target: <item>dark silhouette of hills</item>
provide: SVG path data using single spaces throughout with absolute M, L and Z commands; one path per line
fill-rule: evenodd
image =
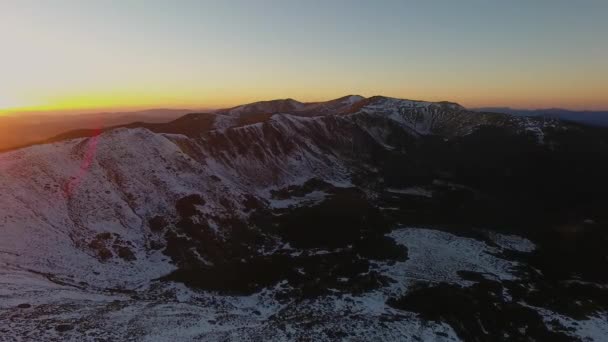
M 576 111 L 558 108 L 538 109 L 533 110 L 527 109 L 516 109 L 508 107 L 483 107 L 481 108 L 473 108 L 472 110 L 480 112 L 491 112 L 507 114 L 511 115 L 539 117 L 556 118 L 562 120 L 574 122 L 588 125 L 608 127 L 608 111 Z
M 104 112 L 88 114 L 54 115 L 29 113 L 5 116 L 0 116 L 0 151 L 26 145 L 45 140 L 68 131 L 84 129 L 99 129 L 141 121 L 152 123 L 168 122 L 193 111 L 186 109 L 151 109 L 147 110 L 128 112 Z

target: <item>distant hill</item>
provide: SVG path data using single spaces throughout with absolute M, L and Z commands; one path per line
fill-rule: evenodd
M 151 109 L 147 110 L 126 112 L 107 112 L 87 114 L 74 114 L 50 115 L 30 113 L 17 115 L 4 116 L 0 116 L 0 150 L 31 144 L 31 143 L 48 139 L 61 133 L 77 129 L 94 129 L 126 124 L 139 121 L 143 121 L 151 123 L 159 123 L 168 122 L 193 111 L 189 109 Z
M 524 109 L 515 109 L 507 107 L 485 107 L 481 108 L 473 108 L 472 110 L 480 112 L 492 112 L 499 113 L 522 116 L 529 116 L 555 118 L 584 124 L 588 125 L 608 127 L 608 111 L 574 111 L 560 108 L 538 109 L 534 110 Z

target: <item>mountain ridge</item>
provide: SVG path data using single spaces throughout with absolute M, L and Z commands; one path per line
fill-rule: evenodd
M 540 117 L 555 118 L 568 121 L 595 126 L 606 127 L 608 126 L 608 110 L 599 110 L 595 111 L 591 110 L 572 110 L 560 108 L 530 109 L 519 109 L 507 107 L 483 107 L 481 108 L 473 108 L 470 110 L 481 112 L 494 112 L 521 116 Z
M 261 101 L 225 109 L 218 110 L 207 113 L 190 113 L 166 123 L 133 122 L 106 127 L 99 127 L 91 129 L 80 129 L 63 133 L 43 140 L 9 148 L 2 151 L 7 151 L 33 145 L 55 142 L 71 138 L 92 136 L 101 132 L 123 127 L 131 128 L 136 127 L 143 127 L 159 132 L 173 133 L 184 132 L 191 135 L 198 131 L 202 133 L 215 129 L 222 129 L 256 123 L 268 120 L 275 114 L 285 114 L 311 117 L 329 115 L 382 115 L 407 125 L 419 133 L 424 134 L 439 133 L 434 131 L 436 127 L 443 135 L 460 134 L 477 121 L 482 122 L 487 118 L 496 114 L 478 114 L 467 111 L 464 107 L 456 103 L 447 101 L 433 102 L 400 99 L 382 96 L 374 96 L 367 98 L 357 95 L 348 95 L 336 99 L 322 102 L 314 102 L 304 103 L 291 99 Z M 442 121 L 442 116 L 449 112 L 454 125 L 447 124 Z M 203 120 L 207 126 L 200 126 Z M 502 117 L 502 121 L 507 122 L 506 117 Z M 464 127 L 455 127 L 459 125 Z
M 471 112 L 454 103 L 432 103 L 378 97 L 337 101 L 335 114 L 300 112 L 271 114 L 252 110 L 240 118 L 220 113 L 188 114 L 168 123 L 134 123 L 102 130 L 72 132 L 50 143 L 0 153 L 0 275 L 0 321 L 16 322 L 11 330 L 2 332 L 13 339 L 28 336 L 43 340 L 58 338 L 75 340 L 84 333 L 110 339 L 129 336 L 142 341 L 155 335 L 183 339 L 317 339 L 412 340 L 424 338 L 443 340 L 499 339 L 580 340 L 601 336 L 608 328 L 606 324 L 607 242 L 608 132 L 558 121 Z M 349 322 L 348 328 L 331 322 Z

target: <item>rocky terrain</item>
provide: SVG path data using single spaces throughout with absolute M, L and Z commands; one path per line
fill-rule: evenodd
M 109 340 L 159 341 L 194 340 L 272 340 L 603 341 L 608 335 L 608 249 L 607 205 L 608 131 L 549 119 L 471 112 L 455 103 L 436 103 L 377 97 L 348 96 L 323 103 L 303 103 L 290 99 L 254 103 L 211 113 L 189 114 L 168 123 L 136 123 L 103 129 L 69 131 L 42 144 L 0 153 L 0 340 Z

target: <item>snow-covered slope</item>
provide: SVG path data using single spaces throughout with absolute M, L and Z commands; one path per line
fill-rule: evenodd
M 277 139 L 284 138 L 285 130 L 301 128 L 297 122 L 286 120 L 266 125 L 254 125 L 235 129 L 226 134 L 208 137 L 210 143 L 206 146 L 190 140 L 186 136 L 153 133 L 145 129 L 116 129 L 93 138 L 69 140 L 60 143 L 41 145 L 0 155 L 0 178 L 2 234 L 0 249 L 9 255 L 18 254 L 20 266 L 41 272 L 66 270 L 75 273 L 89 269 L 99 273 L 82 272 L 88 277 L 81 280 L 97 284 L 110 283 L 132 285 L 141 278 L 152 279 L 167 273 L 171 268 L 158 251 L 144 252 L 148 239 L 148 220 L 155 216 L 169 214 L 177 200 L 188 195 L 197 194 L 203 196 L 212 215 L 238 215 L 243 208 L 244 195 L 249 193 L 264 195 L 269 186 L 279 187 L 300 182 L 325 172 L 328 180 L 349 183 L 348 173 L 340 167 L 341 161 L 325 151 L 315 151 L 316 146 L 306 146 L 306 137 L 290 144 L 271 140 L 270 136 L 274 133 Z M 99 261 L 89 247 L 98 234 L 115 234 L 120 243 L 133 251 L 136 261 L 126 261 L 116 257 L 112 259 L 126 266 L 123 273 L 112 274 L 116 267 Z M 244 152 L 238 141 L 246 141 L 255 147 Z M 82 269 L 73 269 L 73 260 L 82 260 Z M 234 212 L 226 213 L 226 204 L 221 201 L 229 201 Z M 264 142 L 256 141 L 265 134 L 268 139 Z
M 76 286 L 43 275 L 3 266 L 1 275 L 0 306 L 0 322 L 5 322 L 2 340 L 39 340 L 60 339 L 64 340 L 129 339 L 140 341 L 173 341 L 262 340 L 285 341 L 304 339 L 327 341 L 339 339 L 409 341 L 427 340 L 440 341 L 460 340 L 454 329 L 445 323 L 428 321 L 413 313 L 397 309 L 386 303 L 392 296 L 406 292 L 417 284 L 445 282 L 459 286 L 469 286 L 476 283 L 457 274 L 462 271 L 479 272 L 495 280 L 517 280 L 517 262 L 505 260 L 493 255 L 504 250 L 475 240 L 426 229 L 403 228 L 393 232 L 399 243 L 409 246 L 413 254 L 409 261 L 397 263 L 379 263 L 374 268 L 394 281 L 394 285 L 375 291 L 359 294 L 334 294 L 297 301 L 277 300 L 276 294 L 286 282 L 249 296 L 224 296 L 192 290 L 182 285 L 169 283 L 155 283 L 148 288 L 134 291 L 105 291 L 86 284 Z M 601 341 L 608 331 L 604 315 L 576 321 L 554 312 L 539 309 L 546 321 L 559 320 L 571 328 L 570 337 L 579 336 L 591 341 Z M 529 242 L 515 237 L 493 234 L 495 238 L 509 242 L 509 247 L 529 246 Z M 502 295 L 508 301 L 511 295 L 506 290 Z M 119 269 L 125 266 L 114 264 Z
M 218 110 L 217 113 L 239 117 L 258 114 L 275 113 L 287 113 L 301 110 L 305 108 L 307 104 L 291 99 L 283 99 L 279 100 L 263 101 L 243 105 L 227 109 Z
M 237 117 L 243 117 L 264 114 L 286 113 L 311 116 L 343 113 L 349 110 L 355 105 L 366 98 L 358 95 L 350 95 L 324 102 L 316 102 L 304 103 L 291 99 L 277 100 L 256 102 L 227 109 L 222 109 L 215 112 L 217 113 Z
M 191 114 L 167 124 L 133 124 L 92 135 L 86 131 L 71 132 L 51 142 L 0 154 L 0 340 L 91 340 L 100 339 L 167 340 L 339 340 L 463 340 L 478 328 L 478 323 L 454 322 L 454 315 L 435 316 L 428 308 L 414 305 L 427 290 L 442 297 L 445 290 L 457 296 L 478 296 L 489 307 L 514 307 L 532 316 L 527 322 L 516 321 L 508 327 L 486 327 L 488 336 L 524 337 L 527 329 L 542 337 L 597 338 L 607 331 L 604 306 L 586 308 L 582 317 L 537 298 L 535 288 L 546 285 L 534 263 L 535 243 L 523 237 L 481 230 L 466 233 L 399 225 L 415 215 L 411 208 L 449 210 L 451 197 L 465 192 L 479 197 L 480 191 L 456 183 L 443 164 L 437 172 L 429 167 L 443 154 L 432 139 L 429 154 L 424 140 L 435 135 L 451 149 L 483 125 L 501 126 L 514 135 L 530 129 L 540 136 L 548 127 L 500 116 L 470 113 L 457 104 L 420 102 L 380 97 L 347 96 L 330 102 L 305 104 L 289 99 L 242 106 L 214 114 Z M 531 141 L 534 148 L 544 141 Z
M 217 114 L 226 115 L 234 118 L 263 120 L 274 114 L 289 114 L 299 116 L 348 115 L 352 117 L 371 116 L 378 118 L 391 120 L 419 134 L 426 135 L 434 134 L 449 137 L 469 134 L 477 128 L 484 125 L 497 125 L 525 129 L 541 136 L 544 129 L 558 125 L 557 120 L 548 120 L 540 118 L 519 117 L 493 113 L 482 113 L 471 111 L 456 103 L 450 102 L 433 102 L 409 100 L 380 96 L 375 96 L 367 98 L 357 95 L 350 95 L 325 102 L 304 103 L 291 99 L 256 102 L 228 109 L 218 110 Z M 235 125 L 239 123 L 236 119 Z

